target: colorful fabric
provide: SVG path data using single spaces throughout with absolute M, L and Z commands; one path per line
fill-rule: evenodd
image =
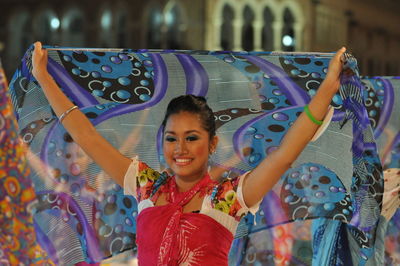
M 212 208 L 232 217 L 239 222 L 245 212 L 237 194 L 240 181 L 243 176 L 232 179 L 225 179 L 218 183 L 215 181 L 210 181 L 207 186 L 205 186 L 201 192 L 201 196 L 206 195 L 210 196 Z M 143 162 L 139 162 L 139 169 L 137 178 L 131 174 L 130 170 L 125 177 L 125 179 L 132 179 L 136 180 L 136 188 L 137 192 L 132 195 L 137 197 L 138 203 L 150 199 L 154 205 L 156 199 L 160 193 L 172 193 L 171 197 L 174 198 L 175 188 L 170 188 L 176 184 L 169 181 L 170 177 L 167 172 L 160 173 L 153 169 Z M 123 184 L 130 184 L 127 181 Z
M 53 265 L 41 247 L 37 244 L 32 216 L 32 209 L 35 208 L 36 197 L 32 182 L 29 178 L 31 171 L 26 159 L 25 151 L 25 147 L 18 135 L 17 130 L 17 124 L 14 116 L 10 99 L 8 93 L 8 87 L 5 75 L 0 62 L 0 225 L 0 265 Z
M 171 98 L 184 94 L 194 94 L 206 97 L 215 114 L 220 144 L 210 163 L 225 168 L 224 177 L 238 176 L 255 167 L 278 146 L 287 130 L 315 93 L 326 74 L 331 54 L 252 53 L 248 52 L 239 53 L 195 51 L 100 50 L 56 48 L 49 47 L 49 71 L 68 97 L 84 112 L 103 136 L 129 158 L 136 154 L 153 169 L 165 169 L 162 148 L 160 123 L 167 104 Z M 272 261 L 276 264 L 289 262 L 310 263 L 312 256 L 310 241 L 317 236 L 303 235 L 296 228 L 306 228 L 311 232 L 313 220 L 322 219 L 352 225 L 352 235 L 357 249 L 366 254 L 365 259 L 372 254 L 375 241 L 375 226 L 379 221 L 383 189 L 382 171 L 366 110 L 363 104 L 363 88 L 355 64 L 350 64 L 339 93 L 333 98 L 334 116 L 327 130 L 316 142 L 310 144 L 271 192 L 266 195 L 257 214 L 244 217 L 239 225 L 230 258 L 230 264 Z M 38 224 L 38 234 L 48 237 L 40 242 L 53 258 L 66 265 L 82 261 L 97 262 L 118 253 L 135 248 L 137 205 L 133 197 L 124 196 L 121 188 L 113 183 L 92 161 L 85 156 L 58 122 L 36 81 L 30 73 L 30 52 L 27 52 L 11 83 L 11 91 L 22 138 L 43 164 L 30 175 L 40 202 L 35 217 Z M 328 233 L 320 228 L 314 232 Z
M 242 217 L 249 212 L 254 214 L 258 211 L 260 202 L 249 208 L 245 205 L 242 193 L 242 185 L 247 173 L 238 177 L 220 180 L 220 182 L 210 180 L 198 193 L 203 199 L 202 205 L 198 212 L 203 215 L 208 216 L 215 220 L 228 230 L 233 236 L 236 232 L 236 229 Z M 160 173 L 151 168 L 146 164 L 134 158 L 124 177 L 124 193 L 135 197 L 138 202 L 138 212 L 139 214 L 146 208 L 154 206 L 160 194 L 164 193 L 167 195 L 171 194 L 171 198 L 174 198 L 175 183 L 171 181 L 172 177 L 166 172 Z

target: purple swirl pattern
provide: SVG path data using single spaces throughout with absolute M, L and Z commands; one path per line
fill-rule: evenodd
M 87 92 L 74 81 L 61 65 L 60 65 L 50 58 L 48 60 L 48 71 L 53 77 L 60 85 L 63 89 L 66 95 L 72 99 L 79 107 L 84 107 L 98 104 L 98 102 L 92 95 Z
M 307 104 L 310 100 L 309 96 L 291 80 L 287 77 L 286 73 L 278 67 L 272 63 L 267 61 L 260 57 L 249 56 L 245 56 L 249 61 L 256 65 L 274 81 L 281 89 L 285 94 L 288 99 L 292 105 L 303 106 Z
M 154 95 L 152 95 L 150 100 L 141 104 L 135 105 L 119 105 L 114 108 L 109 110 L 93 121 L 94 125 L 97 125 L 104 121 L 105 121 L 113 117 L 145 109 L 155 105 L 162 100 L 166 92 L 168 85 L 168 74 L 166 66 L 161 56 L 156 54 L 150 54 L 151 61 L 154 68 Z
M 203 66 L 196 60 L 192 56 L 188 55 L 181 54 L 177 54 L 176 56 L 181 64 L 183 68 L 186 75 L 186 88 L 187 86 L 186 93 L 191 94 L 198 96 L 205 96 L 207 93 L 209 85 L 209 79 L 207 74 Z

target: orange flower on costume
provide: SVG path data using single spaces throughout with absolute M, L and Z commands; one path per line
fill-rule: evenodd
M 220 198 L 225 198 L 227 192 L 232 191 L 234 188 L 232 183 L 228 181 L 222 184 L 223 189 L 221 190 L 220 194 L 217 194 L 217 197 Z
M 5 180 L 4 185 L 4 186 L 7 192 L 10 196 L 15 197 L 19 194 L 21 190 L 20 185 L 16 177 L 9 177 Z
M 232 205 L 230 209 L 229 215 L 230 215 L 236 218 L 236 216 L 238 212 L 242 207 L 237 199 L 238 198 L 236 198 Z M 239 216 L 238 218 L 240 218 Z

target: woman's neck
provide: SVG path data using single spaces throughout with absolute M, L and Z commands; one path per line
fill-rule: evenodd
M 188 177 L 184 177 L 176 175 L 175 178 L 175 179 L 177 186 L 179 192 L 185 192 L 189 190 L 194 186 L 204 177 L 207 172 L 207 170 L 205 170 L 200 173 L 195 175 L 196 176 Z

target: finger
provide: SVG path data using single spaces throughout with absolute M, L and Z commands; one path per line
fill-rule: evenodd
M 40 51 L 42 49 L 42 45 L 41 42 L 35 42 L 34 45 L 35 50 Z
M 335 52 L 334 57 L 335 57 L 342 54 L 347 50 L 345 49 L 347 48 L 343 47 L 339 49 Z
M 336 57 L 340 59 L 342 63 L 345 61 L 344 54 L 346 51 L 346 49 L 347 48 L 343 47 L 336 52 Z

